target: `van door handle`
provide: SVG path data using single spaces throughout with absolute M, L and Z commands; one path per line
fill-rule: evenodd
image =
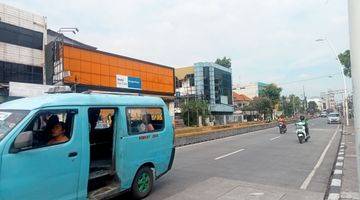
M 78 155 L 78 153 L 76 152 L 72 152 L 68 154 L 68 157 L 74 157 Z

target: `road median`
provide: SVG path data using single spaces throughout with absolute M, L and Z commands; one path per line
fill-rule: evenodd
M 232 136 L 239 135 L 247 133 L 266 129 L 276 127 L 278 123 L 276 122 L 264 123 L 266 122 L 257 122 L 259 123 L 238 124 L 234 124 L 226 126 L 209 127 L 199 128 L 198 129 L 194 128 L 189 128 L 177 130 L 175 132 L 175 147 L 198 143 L 218 139 Z M 294 122 L 294 120 L 289 120 L 288 122 L 289 124 Z

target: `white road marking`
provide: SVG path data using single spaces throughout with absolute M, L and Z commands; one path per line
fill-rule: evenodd
M 333 186 L 340 187 L 341 185 L 341 180 L 339 179 L 332 179 L 331 186 Z
M 270 141 L 272 141 L 281 137 L 282 136 L 276 136 L 278 137 L 271 138 Z
M 332 137 L 329 142 L 325 148 L 318 161 L 314 167 L 313 169 L 308 176 L 304 181 L 299 189 L 306 190 L 316 171 L 320 166 L 323 161 L 326 154 L 337 133 L 339 128 L 339 125 L 338 125 L 336 130 L 332 136 Z
M 218 160 L 229 156 L 240 152 L 246 150 L 244 149 L 239 149 L 239 150 L 226 154 L 218 157 L 213 160 Z
M 235 135 L 230 136 L 216 139 L 211 140 L 207 141 L 200 142 L 198 143 L 190 144 L 182 146 L 176 147 L 176 149 L 183 149 L 198 146 L 202 146 L 200 145 L 215 143 L 220 142 L 224 140 L 230 140 L 236 137 L 241 137 L 246 136 L 260 134 L 257 132 L 263 131 L 268 129 L 262 129 L 264 130 L 260 130 L 246 133 Z M 263 134 L 265 133 L 260 133 Z
M 265 194 L 261 192 L 257 192 L 259 193 L 250 193 L 250 196 L 263 196 Z
M 343 166 L 343 162 L 338 162 L 337 161 L 336 166 L 342 167 Z
M 338 200 L 340 198 L 340 194 L 336 193 L 330 193 L 328 197 L 328 200 Z
M 336 169 L 334 172 L 334 174 L 341 175 L 343 173 L 342 170 L 340 170 Z

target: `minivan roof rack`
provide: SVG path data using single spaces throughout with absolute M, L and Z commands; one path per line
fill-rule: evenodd
M 50 87 L 45 93 L 51 94 L 58 93 L 72 93 L 72 91 L 70 87 L 68 86 L 52 86 L 54 87 Z
M 81 93 L 86 94 L 105 94 L 120 95 L 126 95 L 141 96 L 141 94 L 140 93 L 136 93 L 122 92 L 105 91 L 94 90 L 88 90 Z

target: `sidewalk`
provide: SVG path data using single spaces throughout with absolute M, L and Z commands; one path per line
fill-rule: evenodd
M 357 158 L 356 153 L 355 134 L 353 125 L 349 125 L 351 126 L 345 128 L 345 131 L 343 135 L 342 142 L 344 143 L 345 147 L 344 165 L 343 170 L 343 179 L 342 177 L 343 183 L 341 189 L 340 195 L 341 199 L 346 200 L 360 200 L 360 197 L 358 187 L 359 186 L 357 170 Z
M 346 200 L 360 200 L 360 197 L 358 187 L 359 186 L 357 170 L 357 160 L 356 151 L 355 136 L 353 124 L 350 124 L 350 126 L 344 128 L 344 132 L 342 136 L 342 139 L 337 159 L 334 170 L 332 179 L 330 183 L 330 191 L 328 199 L 331 200 L 339 200 L 337 199 Z

